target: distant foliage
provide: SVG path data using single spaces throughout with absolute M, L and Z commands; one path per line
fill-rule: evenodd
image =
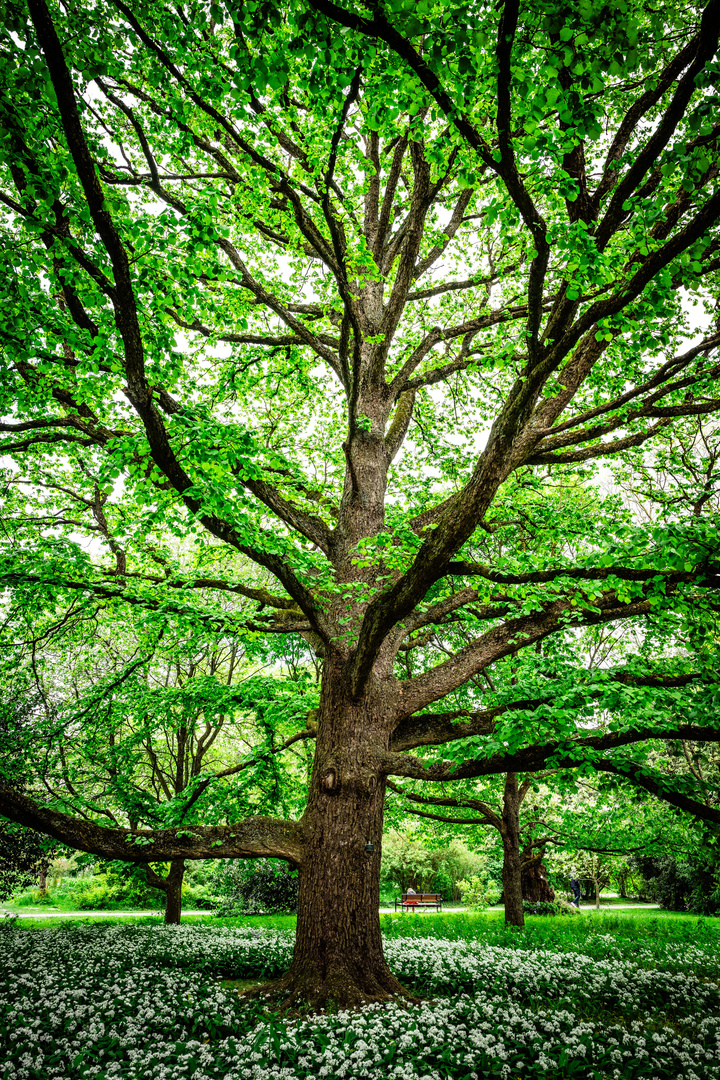
M 13 902 L 21 906 L 50 905 L 65 910 L 95 910 L 106 911 L 143 908 L 162 908 L 165 901 L 164 894 L 147 883 L 144 867 L 116 861 L 96 860 L 84 855 L 75 855 L 71 860 L 55 859 L 48 867 L 47 889 L 41 892 L 35 886 L 28 888 L 22 884 L 13 891 Z M 182 888 L 183 908 L 211 909 L 215 894 L 212 863 L 200 861 L 187 865 Z M 167 873 L 169 864 L 156 864 L 155 869 L 163 878 Z
M 293 913 L 297 911 L 298 897 L 298 873 L 281 860 L 263 859 L 249 864 L 235 862 L 230 864 L 218 881 L 218 895 L 215 911 L 218 916 Z
M 532 902 L 528 901 L 523 901 L 523 910 L 526 915 L 547 915 L 551 916 L 560 915 L 574 915 L 578 914 L 578 909 L 572 904 L 563 899 L 560 899 L 553 902 L 543 901 Z
M 46 838 L 33 830 L 6 822 L 0 822 L 0 900 L 7 900 L 18 890 L 36 884 L 41 874 L 46 873 L 53 857 L 53 848 L 58 847 Z
M 642 876 L 641 891 L 644 898 L 655 901 L 664 909 L 675 911 L 689 911 L 704 915 L 720 915 L 720 860 L 715 852 L 706 849 L 687 858 L 635 856 L 633 861 Z
M 381 879 L 383 884 L 396 893 L 405 892 L 411 887 L 420 892 L 439 892 L 446 901 L 461 900 L 460 882 L 484 871 L 488 861 L 487 856 L 472 851 L 458 839 L 454 838 L 445 846 L 429 848 L 424 842 L 397 830 L 390 830 L 383 837 Z
M 487 874 L 475 874 L 469 880 L 463 879 L 457 882 L 463 903 L 472 910 L 482 910 L 497 903 L 499 899 L 500 894 L 492 881 L 488 878 Z
M 531 902 L 527 901 L 523 901 L 523 910 L 526 915 L 558 915 L 560 912 L 559 905 L 554 902 L 544 901 Z

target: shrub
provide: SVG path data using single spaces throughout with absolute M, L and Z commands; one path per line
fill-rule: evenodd
M 35 895 L 40 891 L 32 888 L 27 888 L 15 893 L 11 896 L 11 902 L 17 906 L 25 907 L 36 904 Z
M 442 865 L 435 875 L 432 882 L 432 891 L 441 895 L 446 900 L 451 901 L 453 898 L 453 884 L 445 867 Z
M 458 879 L 470 879 L 472 875 L 483 872 L 488 860 L 486 855 L 473 852 L 459 840 L 454 838 L 445 846 L 427 848 L 422 840 L 413 839 L 413 835 L 391 830 L 383 835 L 381 879 L 382 884 L 394 890 L 393 897 L 404 891 L 411 886 L 420 892 L 438 892 L 448 901 L 460 899 Z
M 212 860 L 186 861 L 182 893 L 183 908 L 191 908 L 212 909 L 215 905 L 217 890 L 217 866 Z
M 74 900 L 80 910 L 104 910 L 119 899 L 117 892 L 104 875 L 95 877 L 82 881 L 80 888 L 74 890 Z
M 484 875 L 473 875 L 469 880 L 463 879 L 457 882 L 457 887 L 466 906 L 472 910 L 482 910 L 498 902 L 499 894 L 493 883 Z
M 550 915 L 554 916 L 560 914 L 560 909 L 559 904 L 555 902 L 543 901 L 532 902 L 528 901 L 523 901 L 523 910 L 526 915 Z
M 380 890 L 380 904 L 385 907 L 393 905 L 398 896 L 399 889 L 383 884 Z
M 298 871 L 290 869 L 282 860 L 262 859 L 248 866 L 244 864 L 230 866 L 220 882 L 219 894 L 216 900 L 215 914 L 224 917 L 238 915 L 293 913 L 297 911 L 298 891 Z
M 51 896 L 47 889 L 42 889 L 38 888 L 32 892 L 32 903 L 39 905 L 52 905 L 53 901 Z
M 164 904 L 164 895 L 158 890 L 148 885 L 144 868 L 120 862 L 103 860 L 94 864 L 94 873 L 73 878 L 65 877 L 56 889 L 52 891 L 53 902 L 58 902 L 67 907 L 83 910 L 110 910 L 120 908 L 161 908 Z
M 184 882 L 182 888 L 182 903 L 184 908 L 211 909 L 214 905 L 215 901 L 215 897 L 209 886 L 204 883 L 197 883 L 192 881 L 188 883 Z
M 671 857 L 658 858 L 646 856 L 635 856 L 632 861 L 642 875 L 641 891 L 643 898 L 656 901 L 664 909 L 676 911 L 690 911 L 703 915 L 715 915 L 720 913 L 720 867 L 713 852 L 700 852 L 686 859 L 678 859 Z

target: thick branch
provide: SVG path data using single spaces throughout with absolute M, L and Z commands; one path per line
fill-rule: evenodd
M 301 613 L 292 599 L 276 595 L 264 588 L 255 588 L 238 584 L 231 584 L 221 579 L 209 578 L 179 579 L 175 580 L 164 577 L 133 572 L 128 572 L 125 577 L 139 579 L 155 585 L 182 590 L 207 589 L 233 593 L 271 607 L 295 612 L 296 617 L 301 618 Z
M 648 582 L 661 578 L 668 584 L 697 582 L 698 571 L 668 571 L 657 568 L 637 569 L 625 566 L 556 568 L 543 571 L 535 571 L 524 574 L 506 574 L 495 572 L 483 564 L 466 562 L 453 562 L 448 564 L 446 572 L 450 575 L 477 576 L 498 584 L 513 585 L 549 583 L 559 578 L 568 578 L 574 580 L 606 580 L 610 577 L 631 581 Z M 720 584 L 720 563 L 716 566 L 703 567 L 703 575 L 707 575 L 708 583 L 713 586 Z
M 561 625 L 571 626 L 590 625 L 647 614 L 652 608 L 648 601 L 641 599 L 627 603 L 620 603 L 612 590 L 593 598 L 591 610 L 583 611 L 573 606 L 571 600 L 564 598 L 546 606 L 542 612 L 513 619 L 492 628 L 442 663 L 418 676 L 403 682 L 403 715 L 418 711 L 461 686 L 473 675 L 501 659 L 543 639 L 559 629 Z
M 502 817 L 482 801 L 470 798 L 438 798 L 418 795 L 406 791 L 400 786 L 388 781 L 387 786 L 397 794 L 410 801 L 420 804 L 459 809 L 465 808 L 473 810 L 482 815 L 480 819 L 472 819 L 462 818 L 458 819 L 438 818 L 438 820 L 445 820 L 452 823 L 490 825 L 501 831 Z M 419 813 L 410 808 L 406 808 L 411 812 Z
M 279 857 L 299 866 L 304 856 L 304 842 L 301 826 L 297 822 L 253 816 L 231 826 L 192 826 L 159 830 L 136 830 L 108 828 L 39 805 L 26 796 L 9 787 L 0 786 L 0 813 L 11 820 L 49 835 L 76 849 L 105 858 L 140 863 L 161 862 L 179 858 L 194 859 Z
M 154 594 L 147 596 L 133 594 L 118 584 L 103 584 L 55 575 L 26 573 L 10 568 L 0 571 L 0 582 L 6 587 L 17 585 L 49 585 L 73 591 L 85 592 L 104 600 L 118 600 L 131 605 L 152 610 L 161 610 L 182 615 L 194 613 L 200 616 L 200 610 L 170 604 L 164 599 Z M 254 616 L 245 618 L 218 610 L 212 613 L 202 611 L 202 617 L 206 627 L 221 631 L 238 632 L 244 630 L 272 633 L 308 632 L 314 628 L 310 623 L 298 617 L 297 609 L 277 610 L 266 615 L 257 611 Z
M 525 464 L 531 465 L 544 464 L 551 465 L 575 463 L 613 455 L 630 448 L 642 445 L 659 433 L 671 423 L 671 417 L 661 420 L 642 431 L 627 436 L 574 451 L 532 454 L 526 460 Z M 685 413 L 685 415 L 694 415 L 694 413 Z
M 646 775 L 639 767 L 626 763 L 620 764 L 610 761 L 598 761 L 593 763 L 596 770 L 610 773 L 627 780 L 635 786 L 643 788 L 662 800 L 692 815 L 698 819 L 720 824 L 720 809 L 710 806 L 680 792 L 671 790 L 664 786 L 657 780 Z
M 399 722 L 392 735 L 390 746 L 391 751 L 399 753 L 425 745 L 438 745 L 473 736 L 492 734 L 495 729 L 495 722 L 498 717 L 514 710 L 533 710 L 550 700 L 547 698 L 523 700 L 478 711 L 469 710 L 445 713 L 430 713 L 406 717 Z
M 563 743 L 552 741 L 527 747 L 512 754 L 496 754 L 484 759 L 470 760 L 460 763 L 452 761 L 426 761 L 406 754 L 389 752 L 383 755 L 380 768 L 384 774 L 435 782 L 443 782 L 509 773 L 534 773 L 542 771 L 549 766 L 555 769 L 573 769 L 589 761 L 595 768 L 604 769 L 601 759 L 596 759 L 594 755 L 628 745 L 655 740 L 670 741 L 685 739 L 715 743 L 720 743 L 720 727 L 698 726 L 688 724 L 669 729 L 650 727 L 623 732 L 613 732 L 579 738 Z M 604 771 L 616 771 L 614 766 Z

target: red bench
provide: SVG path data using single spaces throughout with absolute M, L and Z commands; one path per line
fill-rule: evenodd
M 421 908 L 425 909 L 434 908 L 438 911 L 442 909 L 442 897 L 440 894 L 420 893 L 404 893 L 400 898 L 395 900 L 395 910 L 397 911 L 399 906 L 401 911 L 415 911 Z

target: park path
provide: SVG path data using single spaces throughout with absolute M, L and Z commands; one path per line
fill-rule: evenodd
M 85 918 L 108 917 L 128 917 L 161 916 L 162 912 L 157 910 L 113 911 L 84 911 L 70 912 L 54 910 L 30 911 L 10 911 L 6 909 L 0 908 L 0 919 L 6 915 L 16 915 L 20 918 Z M 210 914 L 206 911 L 194 910 L 182 911 L 182 915 L 191 915 Z
M 635 904 L 631 903 L 625 904 L 612 904 L 604 905 L 601 903 L 600 908 L 600 912 L 610 912 L 618 910 L 644 910 L 659 909 L 660 904 L 648 903 Z M 458 908 L 442 907 L 442 913 L 447 914 L 457 914 L 468 910 L 463 908 Z M 592 904 L 580 904 L 580 910 L 584 912 L 596 911 L 594 903 Z M 495 906 L 484 909 L 489 912 L 501 912 L 505 909 L 501 906 Z M 396 909 L 392 907 L 380 907 L 380 913 L 393 913 Z M 412 914 L 424 914 L 425 912 L 420 911 L 418 912 L 409 912 Z M 435 912 L 429 912 L 429 914 L 435 914 Z
M 127 911 L 85 911 L 69 912 L 52 910 L 12 912 L 6 909 L 0 908 L 0 920 L 6 915 L 16 915 L 20 918 L 86 918 L 113 917 L 117 918 L 158 916 L 163 914 L 157 910 Z M 623 904 L 601 905 L 600 912 L 610 912 L 618 910 L 644 910 L 659 909 L 659 904 L 631 904 Z M 183 916 L 210 914 L 210 912 L 201 910 L 183 910 Z M 467 909 L 461 908 L 443 908 L 443 914 L 459 914 Z M 594 904 L 581 905 L 580 910 L 586 912 L 596 911 Z M 380 907 L 381 914 L 393 913 L 395 909 L 391 907 Z M 503 911 L 503 907 L 495 906 L 486 910 L 493 912 Z M 415 912 L 411 914 L 423 914 L 423 912 Z

